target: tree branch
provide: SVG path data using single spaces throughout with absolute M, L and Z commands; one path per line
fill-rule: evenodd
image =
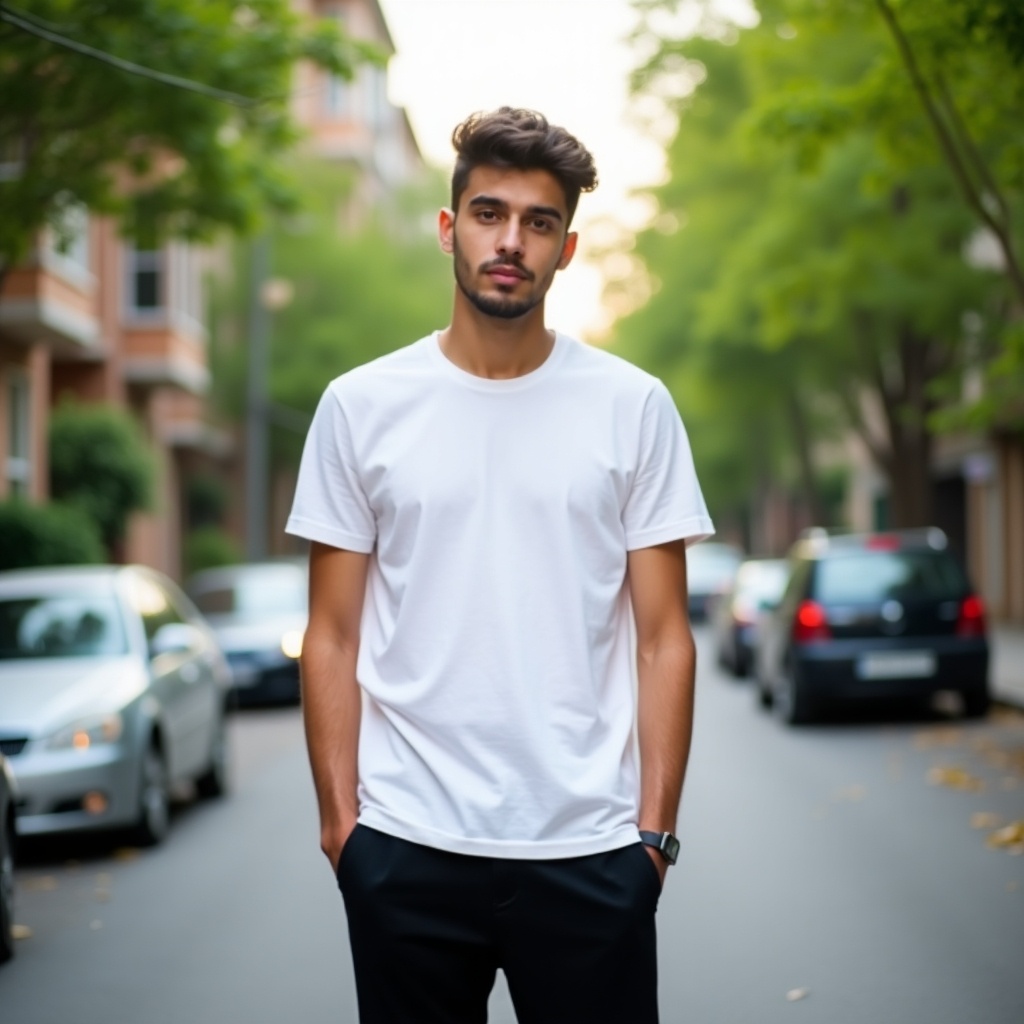
M 969 206 L 996 237 L 1004 256 L 1007 274 L 1021 302 L 1024 303 L 1024 274 L 1017 260 L 1010 235 L 987 208 L 958 149 L 957 145 L 940 113 L 911 46 L 888 0 L 875 0 L 876 5 L 891 34 L 941 148 Z

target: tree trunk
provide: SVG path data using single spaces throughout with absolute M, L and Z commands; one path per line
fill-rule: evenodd
M 818 487 L 814 466 L 811 435 L 804 409 L 799 396 L 795 391 L 790 391 L 787 396 L 787 412 L 798 461 L 801 491 L 811 522 L 815 525 L 826 526 L 824 511 Z

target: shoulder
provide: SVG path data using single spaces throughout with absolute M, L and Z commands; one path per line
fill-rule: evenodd
M 644 401 L 654 393 L 667 391 L 658 378 L 625 359 L 605 349 L 578 340 L 563 334 L 561 338 L 566 350 L 564 365 L 566 371 L 576 376 L 589 378 L 608 388 Z
M 332 380 L 327 388 L 327 393 L 346 405 L 356 401 L 376 400 L 411 380 L 415 380 L 432 369 L 427 345 L 433 336 L 429 335 L 414 342 L 351 369 Z

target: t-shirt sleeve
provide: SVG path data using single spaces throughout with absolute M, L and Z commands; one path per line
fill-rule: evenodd
M 287 533 L 335 547 L 362 553 L 371 553 L 376 539 L 375 518 L 356 470 L 349 425 L 339 398 L 330 386 L 321 398 L 305 443 L 292 510 L 286 525 Z
M 643 415 L 637 467 L 623 513 L 627 551 L 683 539 L 689 545 L 713 535 L 714 528 L 706 507 L 696 474 L 687 434 L 674 402 L 664 385 L 658 382 L 648 396 Z

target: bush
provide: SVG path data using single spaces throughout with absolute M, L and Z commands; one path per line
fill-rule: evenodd
M 129 513 L 148 506 L 153 482 L 153 462 L 145 440 L 130 414 L 116 409 L 63 402 L 52 414 L 50 424 L 50 476 L 52 497 L 63 503 L 77 506 L 93 519 L 108 550 L 124 538 Z
M 0 569 L 9 569 L 71 564 L 95 564 L 105 561 L 104 547 L 95 523 L 81 509 L 57 504 L 35 505 L 19 500 L 0 502 Z
M 192 531 L 186 536 L 183 547 L 183 565 L 186 577 L 203 569 L 235 564 L 242 562 L 242 553 L 234 540 L 224 531 L 217 527 L 206 526 Z

